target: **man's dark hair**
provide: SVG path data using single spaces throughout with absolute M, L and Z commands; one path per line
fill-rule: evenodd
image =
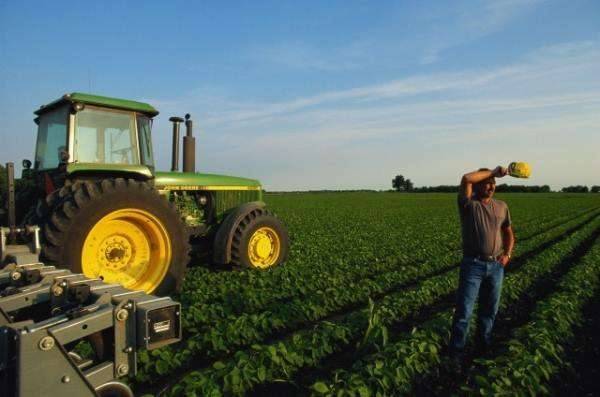
M 478 190 L 481 188 L 491 179 L 494 184 L 496 183 L 494 175 L 489 178 L 474 184 L 473 196 L 477 196 Z M 491 169 L 483 167 L 484 168 L 479 168 L 478 171 L 492 171 Z

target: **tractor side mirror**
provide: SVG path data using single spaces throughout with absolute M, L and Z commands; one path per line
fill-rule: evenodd
M 22 169 L 21 176 L 23 179 L 27 179 L 33 176 L 33 172 L 32 168 L 31 170 L 32 164 L 31 160 L 25 159 L 22 162 Z

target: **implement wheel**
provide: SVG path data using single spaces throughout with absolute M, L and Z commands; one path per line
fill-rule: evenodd
M 75 272 L 80 272 L 91 278 L 100 278 L 109 283 L 118 283 L 129 289 L 138 290 L 159 295 L 164 295 L 179 290 L 188 260 L 189 245 L 185 226 L 176 210 L 147 183 L 119 178 L 92 182 L 86 182 L 75 184 L 51 211 L 44 227 L 44 256 L 58 265 L 66 267 Z
M 278 218 L 265 209 L 257 209 L 247 214 L 244 219 L 240 222 L 234 233 L 231 248 L 231 258 L 234 265 L 252 268 L 263 269 L 267 269 L 272 268 L 284 262 L 287 258 L 289 250 L 289 238 L 286 229 Z
M 95 391 L 99 397 L 135 397 L 130 387 L 122 382 L 116 381 L 110 381 L 106 383 L 99 386 Z

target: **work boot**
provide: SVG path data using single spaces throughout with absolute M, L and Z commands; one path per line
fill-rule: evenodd
M 455 354 L 457 355 L 450 356 L 449 359 L 449 371 L 454 374 L 458 375 L 463 374 L 463 373 L 465 369 L 465 358 L 464 354 Z
M 490 343 L 484 342 L 486 341 L 482 338 L 476 338 L 476 341 L 473 350 L 473 356 L 476 357 L 480 357 L 484 356 L 488 354 L 490 350 Z
M 465 364 L 465 356 L 464 351 L 460 350 L 453 349 L 452 347 L 448 347 L 445 353 L 448 359 L 448 369 L 451 373 L 456 374 L 460 374 L 463 372 Z

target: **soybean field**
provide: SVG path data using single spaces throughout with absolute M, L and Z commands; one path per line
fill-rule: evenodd
M 598 393 L 599 342 L 597 338 L 600 302 L 600 194 L 510 194 L 496 195 L 509 204 L 517 243 L 512 262 L 507 266 L 492 349 L 482 356 L 468 349 L 466 370 L 456 374 L 443 351 L 449 339 L 461 252 L 458 214 L 455 194 L 356 193 L 304 193 L 266 194 L 267 204 L 288 226 L 292 249 L 287 264 L 265 272 L 211 268 L 201 256 L 194 259 L 196 266 L 190 268 L 181 295 L 174 297 L 183 303 L 183 342 L 139 355 L 138 376 L 131 381 L 136 393 L 171 396 L 273 395 L 360 396 L 482 394 L 573 394 Z

